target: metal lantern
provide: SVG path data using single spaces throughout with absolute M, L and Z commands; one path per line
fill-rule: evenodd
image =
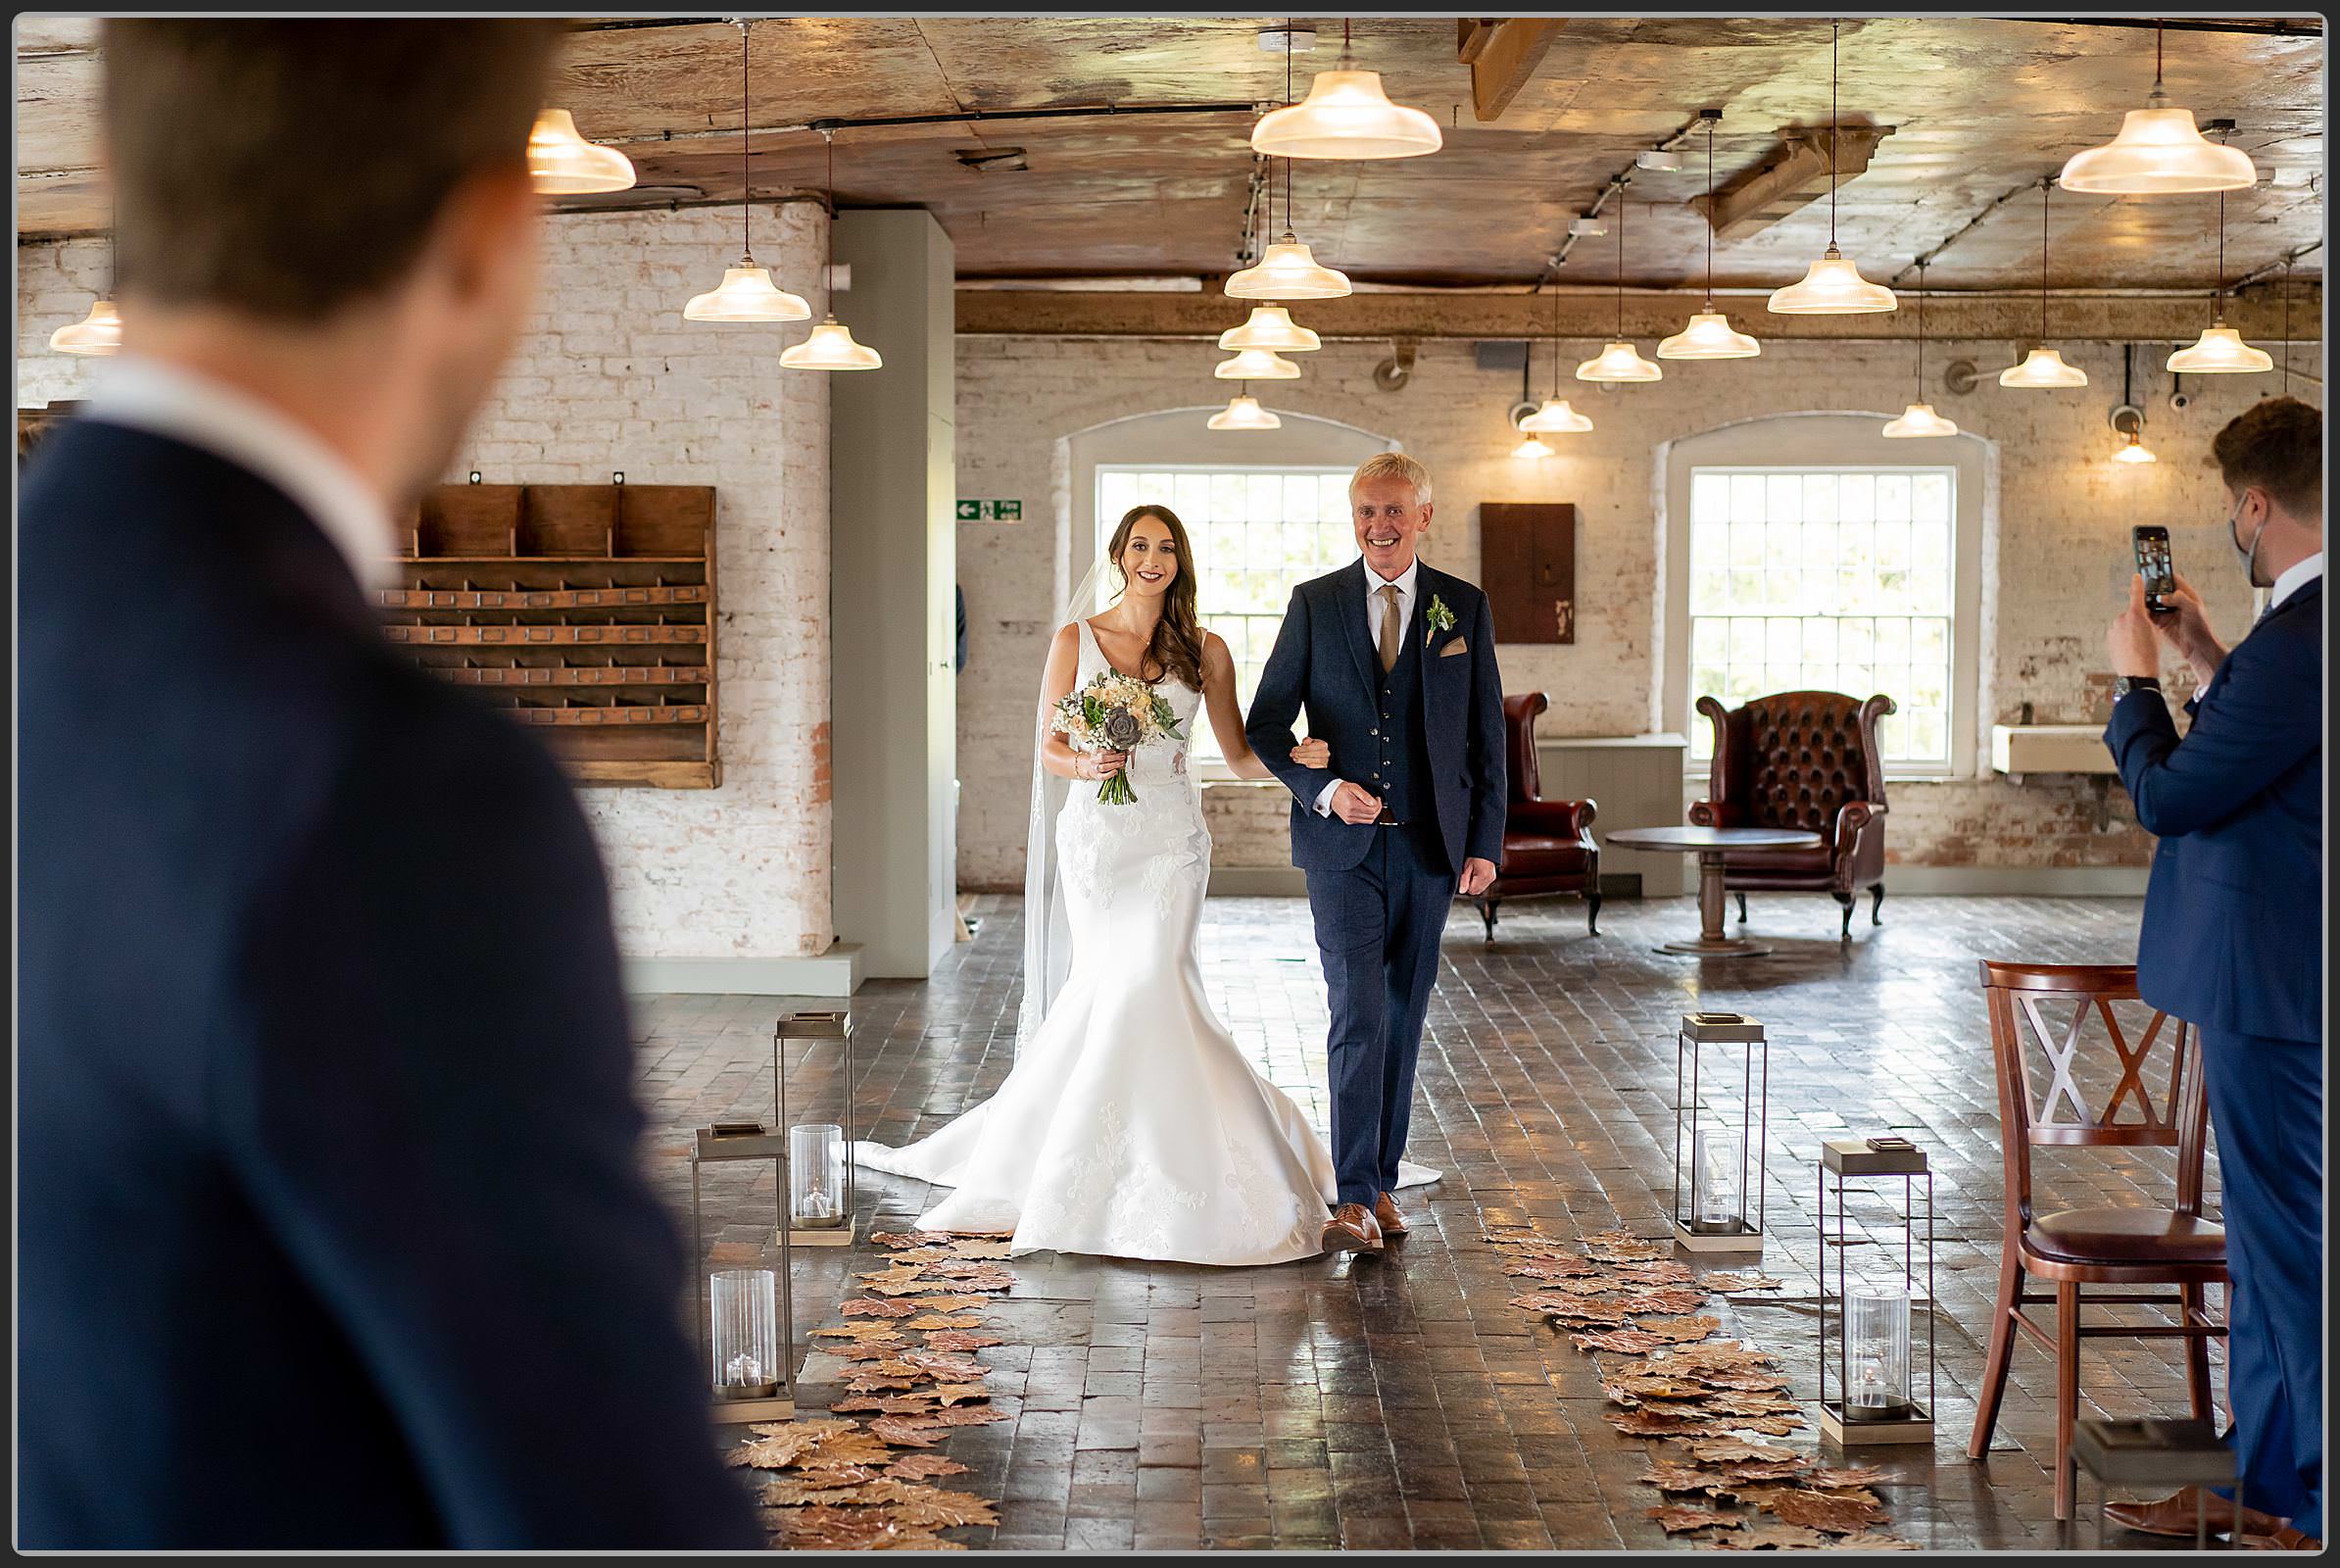
M 1678 1040 L 1672 1220 L 1675 1242 L 1689 1251 L 1760 1253 L 1763 1247 L 1764 1152 L 1768 1124 L 1768 1046 L 1763 1025 L 1736 1012 L 1703 1011 L 1683 1015 Z M 1704 1094 L 1717 1080 L 1702 1070 L 1702 1058 L 1715 1047 L 1735 1047 L 1741 1071 L 1734 1114 L 1709 1104 Z
M 1825 1438 L 1842 1446 L 1932 1443 L 1935 1400 L 1933 1186 L 1926 1154 L 1904 1138 L 1888 1136 L 1825 1142 L 1819 1205 L 1820 1411 Z M 1904 1255 L 1899 1279 L 1847 1282 L 1845 1182 L 1897 1176 L 1905 1183 L 1900 1217 Z M 1915 1386 L 1912 1322 L 1920 1303 L 1926 1314 L 1927 1355 L 1923 1402 Z M 1926 1263 L 1922 1294 L 1916 1267 L 1916 1190 L 1922 1178 L 1926 1194 Z M 1828 1216 L 1832 1193 L 1837 1231 L 1831 1236 Z M 1832 1286 L 1828 1269 L 1831 1247 L 1836 1264 Z
M 853 1020 L 849 1010 L 802 1010 L 782 1015 L 776 1023 L 773 1046 L 774 1124 L 789 1129 L 791 1183 L 784 1225 L 796 1245 L 842 1247 L 854 1241 L 855 1170 L 851 1156 L 853 1095 L 855 1072 Z M 824 1042 L 836 1042 L 843 1075 L 837 1123 L 789 1124 L 788 1062 Z
M 792 1419 L 795 1411 L 791 1257 L 785 1204 L 790 1186 L 787 1139 L 757 1123 L 720 1123 L 698 1130 L 689 1159 L 692 1178 L 692 1264 L 695 1280 L 695 1317 L 700 1352 L 709 1369 L 714 1420 L 721 1424 Z M 707 1271 L 701 1168 L 703 1163 L 768 1159 L 773 1165 L 779 1268 Z

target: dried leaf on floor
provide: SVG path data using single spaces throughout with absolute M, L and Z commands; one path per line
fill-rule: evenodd
M 926 1303 L 883 1298 L 853 1298 L 843 1302 L 841 1310 L 847 1317 L 866 1317 L 884 1319 L 894 1319 L 907 1317 L 920 1312 Z
M 1743 1520 L 1708 1509 L 1679 1505 L 1665 1505 L 1645 1509 L 1646 1516 L 1657 1522 L 1669 1536 L 1713 1527 L 1735 1529 L 1742 1525 Z
M 1637 1480 L 1664 1493 L 1704 1492 L 1716 1483 L 1715 1474 L 1693 1465 L 1653 1461 L 1648 1468 Z
M 1710 1425 L 1704 1418 L 1652 1407 L 1636 1407 L 1605 1412 L 1605 1419 L 1618 1430 L 1630 1436 L 1653 1436 L 1672 1435 L 1697 1430 L 1704 1430 Z
M 884 1413 L 884 1407 L 888 1401 L 872 1396 L 857 1396 L 845 1399 L 833 1400 L 828 1408 L 836 1414 L 858 1413 Z
M 910 1376 L 864 1374 L 849 1378 L 846 1386 L 851 1393 L 863 1394 L 887 1391 L 902 1391 L 916 1388 L 921 1379 Z
M 1784 1492 L 1764 1500 L 1767 1510 L 1784 1523 L 1839 1535 L 1858 1532 L 1886 1518 L 1886 1512 L 1873 1495 L 1862 1493 L 1824 1493 L 1798 1489 Z
M 1609 1270 L 1611 1277 L 1631 1283 L 1645 1285 L 1684 1285 L 1694 1283 L 1695 1277 L 1689 1266 L 1670 1260 L 1620 1263 Z
M 1652 1375 L 1631 1375 L 1604 1385 L 1604 1392 L 1613 1388 L 1643 1398 L 1676 1399 L 1704 1399 L 1708 1393 L 1701 1385 L 1691 1382 L 1678 1381 Z
M 758 1499 L 764 1506 L 794 1506 L 817 1503 L 838 1504 L 857 1502 L 860 1486 L 880 1473 L 872 1470 L 839 1469 L 774 1478 L 764 1483 L 757 1493 Z
M 1828 1491 L 1868 1487 L 1887 1483 L 1887 1478 L 1882 1470 L 1873 1466 L 1849 1468 L 1825 1468 L 1813 1471 L 1806 1482 L 1813 1490 Z
M 1618 1304 L 1629 1314 L 1658 1313 L 1675 1314 L 1689 1312 L 1704 1303 L 1709 1293 L 1695 1287 L 1655 1287 L 1628 1291 L 1618 1298 Z
M 932 1447 L 946 1438 L 951 1429 L 926 1417 L 890 1415 L 877 1418 L 870 1425 L 868 1431 L 886 1445 L 918 1447 Z
M 1828 1538 L 1819 1532 L 1768 1519 L 1750 1525 L 1734 1534 L 1715 1538 L 1713 1544 L 1719 1548 L 1750 1550 L 1773 1549 L 1809 1549 L 1823 1547 L 1828 1544 Z
M 1546 1280 L 1560 1280 L 1593 1276 L 1598 1272 L 1592 1264 L 1582 1259 L 1553 1257 L 1531 1257 L 1507 1265 L 1503 1271 L 1506 1276 Z
M 928 1265 L 930 1274 L 963 1291 L 986 1292 L 1010 1290 L 1018 1280 L 1011 1271 L 995 1263 L 970 1262 L 947 1262 Z
M 981 1383 L 988 1370 L 980 1361 L 937 1351 L 913 1351 L 903 1354 L 901 1359 L 909 1367 L 939 1380 L 954 1383 Z
M 859 1500 L 878 1505 L 900 1526 L 928 1529 L 998 1524 L 996 1504 L 975 1494 L 940 1489 L 900 1480 L 880 1480 L 858 1490 Z
M 1552 1292 L 1540 1292 L 1510 1298 L 1508 1304 L 1516 1308 L 1537 1312 L 1574 1312 L 1584 1304 L 1581 1298 Z
M 809 1420 L 793 1423 L 758 1424 L 754 1430 L 760 1435 L 755 1440 L 734 1448 L 725 1456 L 727 1464 L 737 1467 L 779 1468 L 796 1463 L 827 1443 L 858 1430 L 851 1420 Z
M 811 1330 L 811 1337 L 849 1339 L 864 1343 L 877 1342 L 901 1342 L 903 1334 L 891 1324 L 881 1322 L 852 1323 Z
M 1010 1413 L 988 1404 L 969 1403 L 950 1406 L 917 1418 L 924 1422 L 947 1427 L 972 1426 L 1012 1419 Z
M 989 1398 L 990 1393 L 987 1387 L 981 1383 L 965 1383 L 961 1384 L 938 1384 L 931 1392 L 935 1399 L 946 1406 Z
M 915 1273 L 905 1275 L 891 1275 L 883 1277 L 867 1277 L 867 1289 L 885 1296 L 902 1296 L 934 1289 L 937 1282 L 928 1280 Z
M 1724 1273 L 1709 1274 L 1700 1282 L 1711 1290 L 1729 1294 L 1738 1294 L 1762 1290 L 1783 1289 L 1783 1281 L 1754 1271 L 1745 1274 Z
M 888 1467 L 885 1474 L 896 1479 L 912 1480 L 932 1479 L 951 1475 L 968 1473 L 970 1467 L 945 1455 L 929 1451 L 915 1451 L 898 1455 Z
M 1757 1462 L 1809 1462 L 1794 1450 L 1740 1439 L 1725 1439 L 1696 1444 L 1691 1446 L 1689 1452 L 1696 1461 L 1703 1464 L 1728 1464 Z
M 958 1239 L 947 1232 L 918 1230 L 904 1233 L 876 1232 L 871 1235 L 870 1242 L 877 1247 L 894 1250 L 949 1245 Z
M 1647 1333 L 1673 1343 L 1685 1343 L 1703 1340 L 1717 1331 L 1720 1326 L 1719 1320 L 1710 1316 L 1699 1315 L 1643 1320 L 1635 1326 Z
M 950 1250 L 956 1256 L 963 1259 L 1004 1259 L 1010 1256 L 1011 1245 L 1008 1241 L 962 1239 L 951 1244 Z
M 943 1331 L 975 1329 L 982 1326 L 982 1317 L 971 1314 L 926 1313 L 907 1322 L 902 1327 L 915 1331 Z M 914 1308 L 918 1303 L 900 1303 Z
M 1004 1340 L 998 1335 L 954 1330 L 928 1333 L 925 1346 L 931 1350 L 947 1352 L 970 1352 L 1006 1344 Z
M 1764 1416 L 1789 1413 L 1798 1409 L 1797 1400 L 1779 1393 L 1715 1393 L 1707 1396 L 1705 1402 L 1707 1408 L 1720 1414 L 1738 1416 Z
M 986 1297 L 964 1294 L 945 1294 L 926 1297 L 911 1304 L 925 1311 L 938 1313 L 966 1311 L 989 1304 Z
M 884 1509 L 814 1506 L 780 1511 L 775 1515 L 790 1546 L 798 1549 L 832 1550 L 965 1550 L 962 1544 L 949 1541 L 929 1529 L 902 1526 Z
M 1886 1534 L 1866 1532 L 1856 1535 L 1849 1535 L 1826 1542 L 1821 1549 L 1849 1550 L 1889 1550 L 1912 1551 L 1923 1549 L 1918 1544 Z
M 1667 1258 L 1671 1250 L 1671 1243 L 1637 1237 L 1626 1232 L 1613 1230 L 1596 1233 L 1580 1238 L 1580 1243 L 1588 1256 L 1601 1261 L 1616 1262 L 1652 1261 Z
M 1600 1350 L 1623 1354 L 1642 1354 L 1667 1343 L 1664 1339 L 1637 1328 L 1623 1328 L 1607 1331 L 1572 1334 L 1572 1343 L 1581 1350 Z

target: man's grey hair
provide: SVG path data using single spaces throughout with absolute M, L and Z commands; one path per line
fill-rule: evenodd
M 1402 479 L 1413 487 L 1418 505 L 1429 506 L 1433 501 L 1433 486 L 1429 470 L 1421 462 L 1401 452 L 1382 452 L 1368 459 L 1356 468 L 1349 483 L 1349 492 L 1352 498 L 1360 483 L 1385 478 Z

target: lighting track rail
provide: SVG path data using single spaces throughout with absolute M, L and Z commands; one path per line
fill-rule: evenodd
M 808 131 L 826 125 L 836 129 L 896 127 L 927 124 L 1117 118 L 1164 115 L 1257 115 L 1264 112 L 1265 105 L 1247 101 L 1184 104 L 1091 105 L 1020 110 L 972 110 L 951 114 L 888 117 L 847 118 L 825 117 L 818 120 L 750 127 L 749 135 Z M 727 138 L 741 134 L 736 128 L 678 131 L 670 130 L 627 136 L 595 137 L 600 145 L 637 145 Z

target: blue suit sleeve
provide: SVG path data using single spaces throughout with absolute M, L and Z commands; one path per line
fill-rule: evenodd
M 2142 826 L 2157 837 L 2173 837 L 2213 827 L 2234 814 L 2321 743 L 2314 673 L 2303 683 L 2288 666 L 2287 653 L 2273 637 L 2253 637 L 2232 650 L 2218 673 L 2216 700 L 2196 709 L 2192 728 L 2180 739 L 2165 703 L 2157 696 L 2135 692 L 2118 702 L 2105 737 Z
M 1470 815 L 1465 838 L 1466 857 L 1482 858 L 1499 866 L 1508 801 L 1507 762 L 1500 675 L 1494 652 L 1495 635 L 1489 603 L 1482 593 L 1470 634 L 1473 664 L 1468 748 L 1472 782 Z
M 1308 605 L 1300 590 L 1294 588 L 1270 657 L 1263 668 L 1245 723 L 1245 738 L 1272 773 L 1292 791 L 1304 809 L 1312 810 L 1317 797 L 1340 776 L 1330 769 L 1309 767 L 1292 762 L 1290 755 L 1296 744 L 1295 723 L 1307 692 L 1311 631 Z
M 345 1336 L 407 1438 L 453 1546 L 500 1548 L 759 1549 L 766 1545 L 744 1488 L 717 1458 L 703 1367 L 679 1313 L 687 1275 L 676 1228 L 638 1167 L 644 1118 L 632 1095 L 632 1051 L 603 871 L 575 799 L 548 757 L 494 716 L 476 710 L 451 723 L 443 713 L 352 760 L 319 823 L 268 877 L 247 919 L 240 981 L 251 1045 L 227 1054 L 214 1102 L 241 1189 Z

